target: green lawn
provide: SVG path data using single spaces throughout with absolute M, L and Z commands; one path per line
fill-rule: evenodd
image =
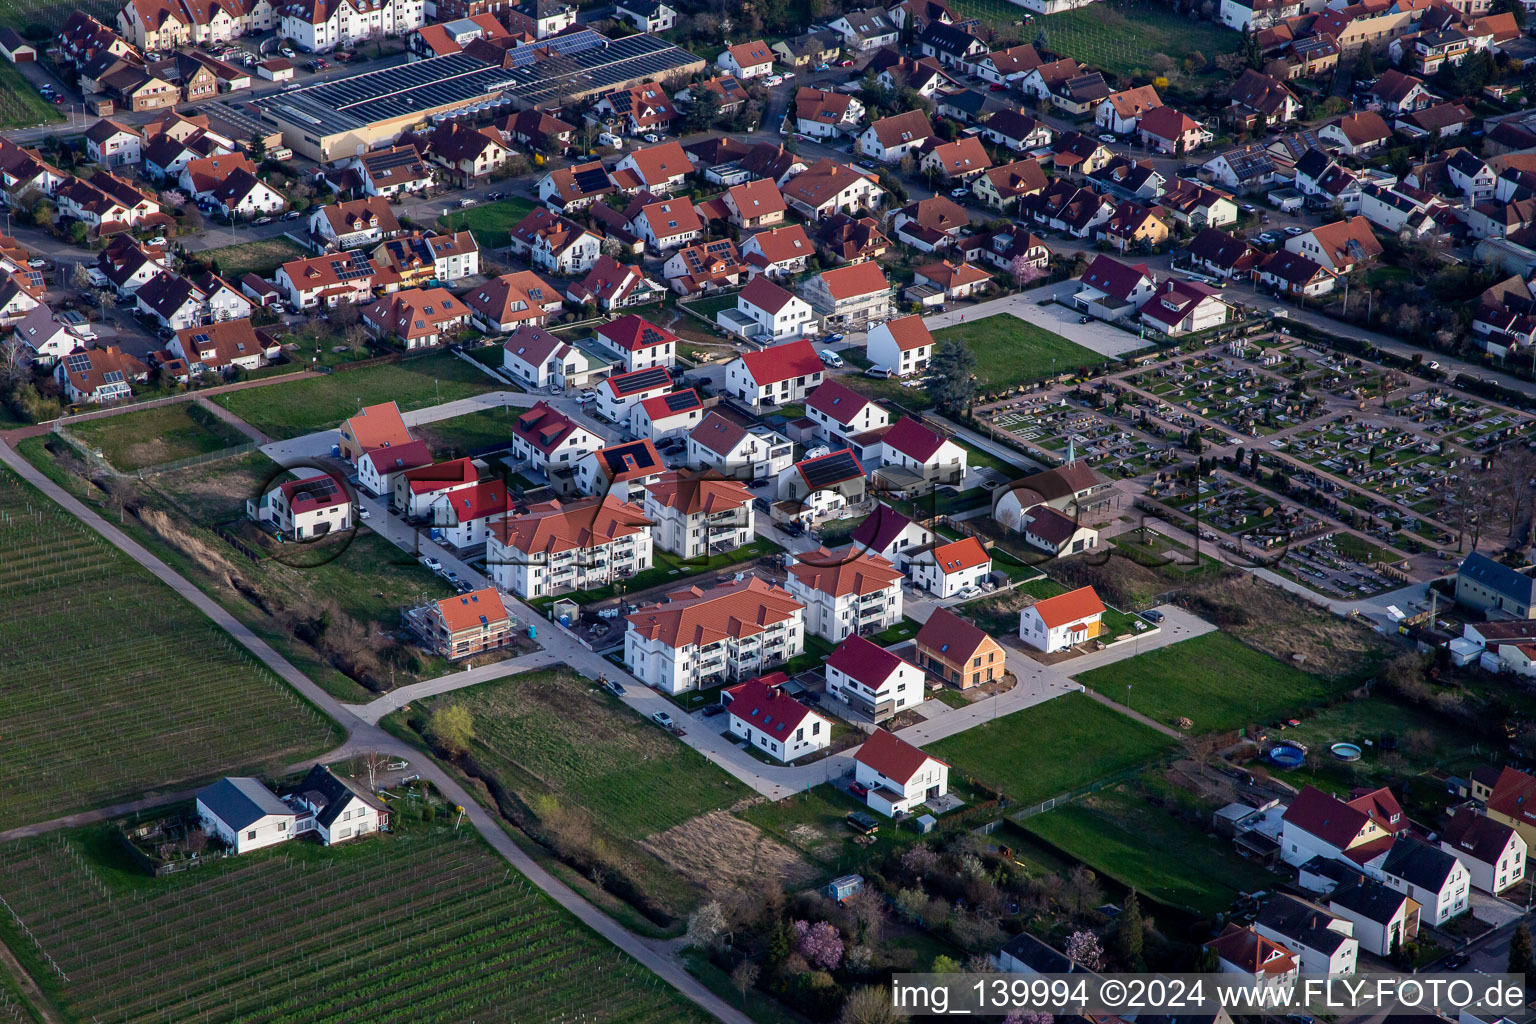
M 1219 631 L 1207 634 L 1078 675 L 1078 681 L 1117 702 L 1127 701 L 1127 685 L 1131 685 L 1130 707 L 1165 723 L 1184 716 L 1194 721 L 1194 733 L 1231 729 L 1294 714 L 1336 692 L 1339 685 L 1284 663 Z
M 1185 822 L 1128 791 L 1108 790 L 1024 820 L 1022 827 L 1100 873 L 1136 889 L 1145 897 L 1210 915 L 1225 911 L 1239 893 L 1265 889 L 1275 884 L 1277 877 L 1237 857 L 1228 841 L 1209 836 L 1206 829 Z
M 67 428 L 86 444 L 97 450 L 117 469 L 127 472 L 224 449 L 247 442 L 248 437 L 191 402 L 184 401 L 140 411 L 75 423 Z
M 1045 31 L 1048 50 L 1079 59 L 1107 73 L 1147 77 L 1166 69 L 1152 59 L 1161 54 L 1180 66 L 1192 58 L 1195 73 L 1218 55 L 1235 52 L 1241 43 L 1239 34 L 1208 20 L 1182 16 L 1161 6 L 1113 0 L 1049 16 L 1035 17 L 1019 27 L 1013 25 L 1030 16 L 1022 9 L 1003 0 L 956 0 L 955 10 L 963 17 L 978 17 L 1007 37 L 1031 43 L 1039 31 Z
M 955 341 L 964 344 L 975 357 L 981 392 L 991 392 L 1050 377 L 1053 371 L 1059 374 L 1107 365 L 1113 361 L 1051 332 L 1008 314 L 997 314 L 933 331 L 936 342 Z
M 739 812 L 740 817 L 758 826 L 778 839 L 839 872 L 854 870 L 859 861 L 887 851 L 896 845 L 906 845 L 918 838 L 915 832 L 899 829 L 895 823 L 882 818 L 874 846 L 862 849 L 852 843 L 854 833 L 845 820 L 850 811 L 867 811 L 866 804 L 831 784 L 821 784 L 779 801 L 760 801 Z
M 421 425 L 413 430 L 414 435 L 428 443 L 435 455 L 442 459 L 456 458 L 500 444 L 511 443 L 512 427 L 520 410 L 504 406 L 499 408 L 477 412 Z
M 1003 792 L 1017 804 L 1033 804 L 1145 764 L 1169 749 L 1174 741 L 1082 694 L 1073 692 L 928 745 L 928 752 L 947 761 L 960 776 L 971 777 Z
M 245 421 L 275 438 L 288 438 L 335 427 L 361 407 L 394 400 L 402 411 L 409 411 L 498 389 L 495 381 L 475 367 L 446 352 L 390 363 L 234 392 L 226 396 L 228 409 Z
M 21 128 L 55 123 L 64 120 L 60 106 L 47 101 L 14 66 L 7 62 L 0 62 L 0 129 Z M 8 18 L 0 15 L 0 22 L 9 22 Z M 37 44 L 40 51 L 44 44 Z
M 510 244 L 510 229 L 539 205 L 529 198 L 515 196 L 495 202 L 485 203 L 463 210 L 452 210 L 442 215 L 437 222 L 438 231 L 447 231 L 469 229 L 482 247 L 499 249 Z
M 279 236 L 207 250 L 197 255 L 203 258 L 216 261 L 222 274 L 235 280 L 247 273 L 255 273 L 267 278 L 283 263 L 307 257 L 311 254 L 289 239 Z

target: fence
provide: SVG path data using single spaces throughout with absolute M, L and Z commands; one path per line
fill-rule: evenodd
M 1066 804 L 1091 794 L 1144 774 L 1144 768 L 1140 767 L 1111 775 L 1079 788 L 1053 797 L 1036 804 L 1016 810 L 1009 814 L 1008 818 L 1016 823 L 1020 823 L 1038 814 L 1051 810 L 1057 806 Z
M 143 480 L 152 476 L 222 461 L 245 455 L 258 450 L 260 446 L 257 442 L 251 441 L 227 448 L 192 456 L 169 462 L 141 468 L 137 472 L 138 479 Z

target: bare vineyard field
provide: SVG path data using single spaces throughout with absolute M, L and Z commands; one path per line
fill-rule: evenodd
M 371 1024 L 440 1024 L 444 1022 L 612 1022 L 616 1024 L 693 1024 L 703 1019 L 674 990 L 585 929 L 497 858 L 471 829 L 412 823 L 393 833 L 329 849 L 302 840 L 157 880 L 131 876 L 106 860 L 112 845 L 92 832 L 57 834 L 0 847 L 0 934 L 67 1019 L 105 1024 L 324 1024 L 365 1021 Z
M 71 517 L 9 474 L 0 473 L 0 646 L 7 660 L 0 692 L 0 761 L 0 830 L 193 784 L 227 773 L 278 769 L 340 742 L 336 728 L 179 597 Z

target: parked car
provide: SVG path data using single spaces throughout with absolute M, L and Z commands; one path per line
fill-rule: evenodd
M 704 717 L 714 717 L 724 713 L 726 709 L 726 705 L 718 703 L 708 705 L 701 710 Z
M 784 81 L 793 80 L 796 76 L 793 71 L 785 71 L 780 75 Z
M 823 340 L 829 344 L 840 342 L 844 339 L 844 335 L 841 333 L 833 333 L 825 336 Z
M 1118 141 L 1116 137 L 1109 133 L 1102 133 L 1098 135 L 1098 140 L 1104 143 L 1114 143 Z
M 830 449 L 825 445 L 816 445 L 805 452 L 804 458 L 808 460 L 818 458 L 830 454 Z
M 617 680 L 605 677 L 603 681 L 604 688 L 617 697 L 622 698 L 627 695 L 626 689 Z
M 575 398 L 579 405 L 597 401 L 598 396 L 596 392 L 590 389 L 582 392 Z
M 855 62 L 851 59 L 846 59 L 839 61 L 837 66 L 842 67 L 849 67 L 853 66 Z
M 359 506 L 357 513 L 357 518 L 361 521 L 366 521 L 371 517 L 371 513 L 368 508 Z
M 653 721 L 662 727 L 670 730 L 675 727 L 674 721 L 668 712 L 658 711 L 651 716 Z
M 466 580 L 460 579 L 453 584 L 456 592 L 460 594 L 470 593 L 474 589 L 474 585 Z
M 651 144 L 659 143 L 661 141 L 659 136 L 655 133 L 646 133 L 643 137 L 644 141 Z
M 478 200 L 472 197 L 468 197 L 460 200 L 457 205 L 461 208 L 465 208 L 477 205 Z
M 283 47 L 280 51 L 284 57 L 291 59 L 296 58 L 296 52 L 290 47 Z
M 828 366 L 838 368 L 844 366 L 844 361 L 840 355 L 829 349 L 823 349 L 819 354 L 823 362 Z
M 274 218 L 270 216 L 263 216 L 253 221 L 254 226 L 263 226 L 274 222 Z
M 1155 624 L 1160 623 L 1164 620 L 1164 613 L 1154 610 L 1150 610 L 1143 613 L 1143 618 Z
M 970 194 L 970 188 L 962 186 L 952 189 L 950 193 L 950 197 L 957 199 L 964 198 Z
M 818 72 L 823 72 L 831 70 L 831 64 L 824 62 L 822 62 L 815 65 L 814 70 Z
M 869 789 L 864 785 L 856 781 L 849 784 L 849 792 L 853 795 L 862 799 L 868 796 Z
M 428 556 L 422 557 L 422 564 L 430 570 L 435 572 L 442 569 L 442 563 L 434 557 Z
M 870 367 L 864 371 L 864 376 L 879 379 L 885 379 L 894 376 L 893 371 L 877 367 Z
M 1305 229 L 1298 226 L 1289 226 L 1284 229 L 1284 234 L 1289 237 L 1295 237 L 1305 233 Z
M 487 199 L 491 201 L 497 201 L 507 198 L 507 193 L 500 191 L 492 191 L 487 194 Z
M 770 478 L 763 477 L 755 479 L 747 483 L 748 489 L 759 489 L 767 486 L 771 483 Z
M 284 213 L 282 217 L 283 220 L 288 221 L 296 220 L 303 216 L 302 211 L 296 210 L 291 210 Z

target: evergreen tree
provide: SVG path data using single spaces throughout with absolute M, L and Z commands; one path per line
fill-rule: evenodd
M 941 413 L 954 416 L 965 416 L 968 412 L 975 393 L 975 357 L 965 345 L 947 340 L 936 347 L 930 366 L 930 372 L 939 379 L 929 385 L 929 393 Z
M 1123 970 L 1138 972 L 1145 970 L 1143 951 L 1145 926 L 1136 891 L 1132 888 L 1117 919 L 1113 942 L 1113 951 L 1116 959 Z
M 1508 973 L 1521 975 L 1530 980 L 1536 973 L 1536 964 L 1533 964 L 1533 949 L 1531 932 L 1526 924 L 1521 923 L 1512 937 L 1509 952 Z
M 1371 79 L 1376 77 L 1376 70 L 1373 51 L 1369 45 L 1365 45 L 1360 48 L 1354 68 L 1354 77 L 1357 81 Z

